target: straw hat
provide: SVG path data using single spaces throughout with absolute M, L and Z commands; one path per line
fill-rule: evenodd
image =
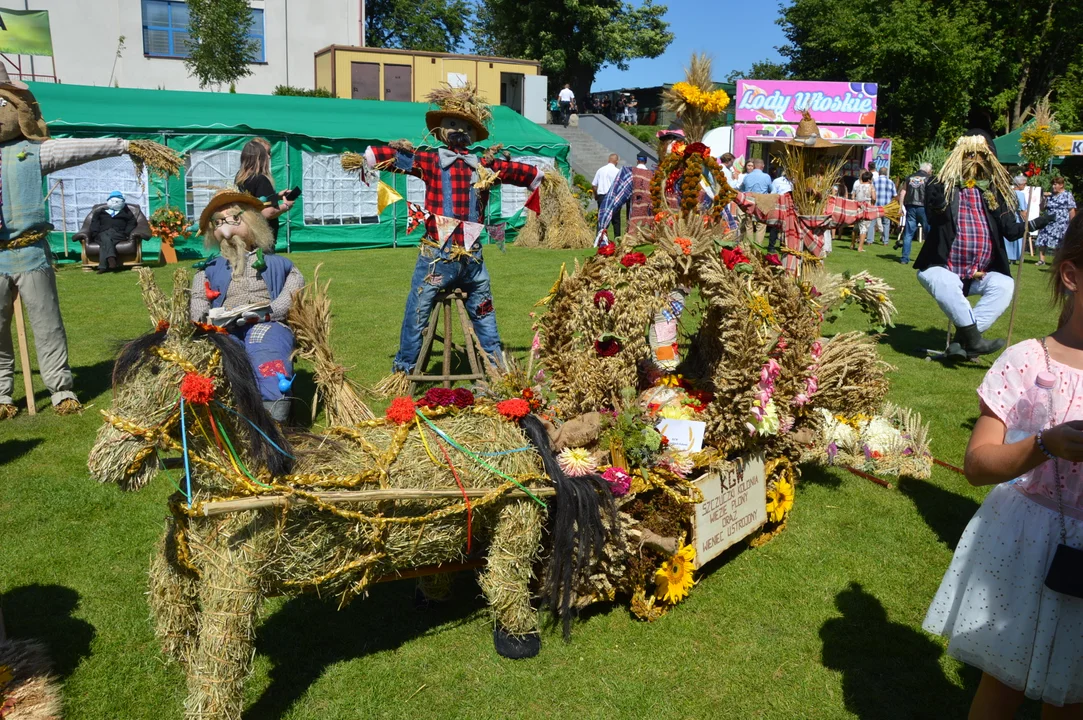
M 442 126 L 443 119 L 453 118 L 471 126 L 475 131 L 477 141 L 482 141 L 490 137 L 487 125 L 492 116 L 489 106 L 480 98 L 476 87 L 469 84 L 462 87 L 452 87 L 445 83 L 443 87 L 433 90 L 426 98 L 430 103 L 437 104 L 437 109 L 426 112 L 426 123 L 429 130 L 433 131 Z
M 205 233 L 214 213 L 225 207 L 237 205 L 255 210 L 262 211 L 264 204 L 261 200 L 250 194 L 233 190 L 225 189 L 217 192 L 208 203 L 200 215 L 199 228 L 201 234 Z
M 20 91 L 25 91 L 29 90 L 28 86 L 24 83 L 20 81 L 10 79 L 6 66 L 2 63 L 0 63 L 0 89 L 8 89 Z
M 781 141 L 786 144 L 811 148 L 834 148 L 839 146 L 821 137 L 818 126 L 806 108 L 803 112 L 801 121 L 798 124 L 793 139 Z

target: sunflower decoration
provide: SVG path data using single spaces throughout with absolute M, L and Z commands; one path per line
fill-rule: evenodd
M 766 511 L 769 522 L 778 523 L 783 521 L 792 509 L 794 502 L 794 485 L 783 475 L 776 480 L 772 488 L 767 491 Z
M 694 545 L 683 545 L 678 552 L 669 559 L 655 574 L 655 596 L 672 605 L 678 603 L 687 596 L 694 583 L 693 574 L 694 570 L 695 550 Z

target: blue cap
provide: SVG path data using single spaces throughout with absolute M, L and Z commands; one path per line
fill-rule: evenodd
M 123 193 L 122 193 L 118 190 L 114 190 L 108 197 L 107 199 L 110 199 L 116 197 L 123 199 L 125 199 L 125 197 Z

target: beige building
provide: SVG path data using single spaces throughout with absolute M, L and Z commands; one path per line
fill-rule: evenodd
M 505 105 L 535 122 L 545 123 L 547 78 L 540 74 L 540 65 L 537 61 L 443 53 L 332 45 L 315 52 L 315 85 L 338 97 L 360 99 L 375 99 L 423 103 L 426 94 L 444 82 L 457 86 L 467 83 L 475 84 L 488 103 Z
M 199 90 L 198 80 L 190 76 L 183 60 L 187 53 L 188 6 L 181 0 L 28 0 L 6 5 L 33 10 L 48 10 L 58 79 L 63 83 L 148 89 Z M 251 75 L 236 81 L 238 93 L 270 94 L 276 85 L 290 85 L 303 88 L 313 88 L 312 54 L 331 43 L 353 44 L 360 39 L 361 0 L 249 0 L 252 22 L 248 35 L 257 48 L 250 61 Z M 39 79 L 50 80 L 52 66 L 48 57 L 35 57 L 32 64 Z M 9 56 L 8 72 L 15 72 L 16 61 L 21 65 L 24 79 L 31 79 L 31 58 Z

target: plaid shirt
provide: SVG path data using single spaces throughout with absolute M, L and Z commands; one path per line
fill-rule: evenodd
M 874 193 L 874 201 L 876 205 L 881 206 L 888 205 L 897 195 L 897 191 L 893 182 L 885 175 L 879 175 L 872 181 Z
M 385 170 L 416 176 L 426 184 L 425 207 L 431 214 L 426 222 L 426 229 L 430 239 L 436 240 L 438 236 L 435 215 L 443 215 L 464 221 L 484 222 L 484 211 L 488 206 L 489 190 L 474 192 L 471 181 L 474 170 L 465 162 L 455 161 L 446 171 L 451 186 L 445 189 L 445 171 L 441 168 L 438 151 L 424 150 L 408 153 L 386 146 L 372 146 L 371 150 L 377 163 L 389 163 Z M 499 173 L 496 182 L 529 188 L 542 171 L 530 164 L 496 159 L 489 161 L 482 161 L 478 164 Z M 463 229 L 459 225 L 451 235 L 452 244 L 464 245 Z M 470 200 L 472 195 L 476 203 L 472 209 Z
M 959 196 L 959 208 L 956 226 L 956 237 L 950 249 L 948 260 L 948 269 L 964 279 L 972 278 L 976 272 L 983 272 L 987 270 L 992 260 L 992 241 L 982 197 L 982 191 L 978 188 L 961 188 Z
M 827 198 L 822 216 L 799 216 L 792 193 L 777 195 L 761 195 L 739 192 L 735 201 L 742 210 L 769 225 L 782 228 L 789 253 L 784 253 L 782 257 L 783 266 L 790 272 L 796 274 L 800 266 L 800 256 L 791 253 L 807 252 L 818 257 L 823 257 L 824 232 L 835 227 L 854 224 L 860 220 L 875 220 L 884 216 L 883 208 L 835 196 Z M 755 202 L 757 198 L 778 198 L 772 207 L 760 206 Z

